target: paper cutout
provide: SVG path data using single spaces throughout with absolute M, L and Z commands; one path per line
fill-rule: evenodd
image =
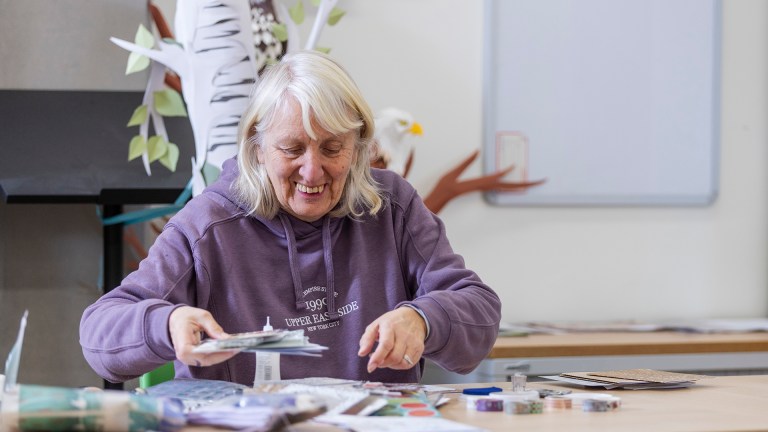
M 197 0 L 177 0 L 174 28 L 176 39 L 157 40 L 147 29 L 140 25 L 133 43 L 110 37 L 112 42 L 131 52 L 127 73 L 133 72 L 146 68 L 145 61 L 152 66 L 143 102 L 147 111 L 144 115 L 137 108 L 128 125 L 140 127 L 139 135 L 146 141 L 145 147 L 135 137 L 129 145 L 129 160 L 135 159 L 140 151 L 146 173 L 151 176 L 150 163 L 158 159 L 166 167 L 175 166 L 179 156 L 174 154 L 161 117 L 168 115 L 189 115 L 195 139 L 195 155 L 192 159 L 192 181 L 193 195 L 197 195 L 209 184 L 217 178 L 224 161 L 237 154 L 237 126 L 241 114 L 246 111 L 251 91 L 258 81 L 258 67 L 254 42 L 254 26 L 249 3 L 238 0 L 203 1 Z M 288 40 L 286 52 L 296 51 L 299 46 L 299 33 L 297 27 L 306 17 L 303 2 L 299 0 L 290 10 L 278 2 L 274 4 L 276 15 L 285 24 L 271 26 L 278 40 Z M 313 49 L 325 24 L 335 25 L 345 13 L 335 7 L 337 0 L 322 0 L 315 3 L 319 9 L 304 49 Z M 166 68 L 174 72 L 180 79 L 183 98 L 175 91 L 163 88 Z M 155 134 L 163 139 L 149 138 L 149 122 L 154 126 Z
M 167 143 L 167 151 L 164 156 L 159 159 L 159 162 L 171 171 L 175 172 L 180 153 L 179 149 L 177 145 L 173 143 Z
M 294 7 L 289 8 L 290 16 L 293 21 L 298 25 L 302 24 L 305 18 L 303 3 L 299 0 Z
M 271 28 L 273 34 L 278 41 L 285 42 L 288 38 L 288 34 L 286 24 L 274 23 Z
M 167 143 L 162 137 L 155 135 L 149 139 L 147 143 L 148 151 L 148 156 L 151 163 L 159 159 L 166 153 L 167 149 Z
M 128 160 L 130 161 L 134 159 L 143 155 L 147 150 L 147 143 L 143 136 L 139 135 L 133 137 L 129 145 L 129 151 Z
M 322 1 L 318 8 L 318 11 L 310 34 L 305 45 L 305 49 L 310 50 L 315 48 L 321 32 L 328 21 L 328 17 L 335 7 L 337 3 L 337 0 L 328 0 L 326 1 Z
M 346 12 L 338 8 L 333 8 L 329 14 L 327 21 L 328 26 L 333 26 L 337 24 L 341 18 L 345 15 Z
M 18 371 L 20 363 L 21 354 L 27 321 L 28 314 L 28 310 L 25 310 L 20 322 L 19 330 L 16 341 L 13 346 L 6 360 L 4 372 L 5 372 L 4 392 L 8 393 L 16 389 L 18 376 Z
M 129 127 L 134 126 L 138 126 L 147 121 L 148 117 L 147 105 L 141 105 L 135 109 L 127 125 Z
M 374 138 L 378 148 L 378 154 L 384 161 L 388 169 L 405 177 L 407 162 L 412 152 L 414 143 L 408 138 L 412 135 L 423 135 L 422 125 L 415 121 L 411 113 L 392 107 L 381 110 L 376 116 L 375 121 L 376 126 L 374 134 Z
M 186 117 L 187 115 L 183 100 L 180 94 L 174 90 L 169 88 L 154 92 L 155 109 L 159 113 L 164 116 Z
M 202 173 L 207 185 L 214 181 L 218 177 L 220 173 L 220 169 L 212 164 L 206 163 L 203 167 Z
M 129 56 L 125 74 L 127 75 L 144 70 L 149 66 L 150 62 L 148 58 L 137 53 L 132 52 Z M 140 25 L 135 36 L 135 43 L 140 46 L 147 48 L 151 48 L 154 44 L 154 36 L 142 25 Z

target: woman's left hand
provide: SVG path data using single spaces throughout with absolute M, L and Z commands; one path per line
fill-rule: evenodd
M 424 350 L 424 341 L 426 337 L 426 323 L 419 313 L 409 307 L 401 307 L 384 314 L 368 325 L 359 343 L 360 348 L 358 354 L 361 357 L 371 354 L 367 369 L 370 374 L 377 368 L 388 368 L 402 370 L 410 369 L 418 363 Z M 374 345 L 378 340 L 378 345 L 373 352 Z

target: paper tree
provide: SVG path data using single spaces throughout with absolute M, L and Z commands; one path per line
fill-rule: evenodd
M 237 153 L 236 132 L 241 113 L 245 111 L 251 90 L 258 80 L 258 75 L 265 65 L 278 60 L 284 52 L 293 52 L 301 48 L 299 27 L 305 20 L 304 3 L 300 0 L 292 7 L 268 0 L 177 0 L 174 36 L 160 12 L 151 2 L 149 8 L 162 39 L 158 40 L 141 25 L 133 43 L 111 37 L 114 43 L 130 51 L 127 74 L 151 67 L 143 104 L 135 111 L 128 126 L 140 126 L 139 134 L 131 141 L 128 158 L 142 157 L 147 175 L 151 174 L 150 163 L 157 160 L 174 171 L 179 154 L 178 147 L 169 140 L 163 124 L 163 116 L 189 115 L 195 139 L 195 156 L 192 160 L 192 191 L 195 196 L 218 177 L 223 162 Z M 409 134 L 421 134 L 421 129 L 408 112 L 395 109 L 385 109 L 377 117 L 377 153 L 372 158 L 372 166 L 391 169 L 406 177 L 411 166 L 414 154 L 412 146 L 403 140 Z M 505 182 L 504 178 L 514 167 L 488 175 L 464 180 L 458 178 L 475 159 L 479 152 L 475 152 L 440 178 L 435 188 L 425 199 L 425 203 L 436 214 L 450 200 L 467 192 L 494 190 L 519 191 L 541 184 L 544 180 L 529 182 Z M 316 46 L 324 25 L 336 25 L 345 13 L 336 6 L 338 0 L 310 0 L 317 9 L 312 29 L 303 49 L 327 50 Z M 148 137 L 150 119 L 156 134 Z
M 287 53 L 299 48 L 298 26 L 304 19 L 304 8 L 301 0 L 290 10 L 281 4 L 275 2 L 277 19 L 265 12 L 265 2 L 254 2 L 253 6 L 248 0 L 178 0 L 176 7 L 175 26 L 175 39 L 165 38 L 157 41 L 150 32 L 140 26 L 135 43 L 111 37 L 114 43 L 130 51 L 128 74 L 151 66 L 149 79 L 142 106 L 137 109 L 128 125 L 140 125 L 140 133 L 130 143 L 129 158 L 142 157 L 147 175 L 151 174 L 150 163 L 157 159 L 170 169 L 175 170 L 179 149 L 170 142 L 162 122 L 162 115 L 185 115 L 178 91 L 166 88 L 166 67 L 180 78 L 180 87 L 192 127 L 195 141 L 195 155 L 192 160 L 192 193 L 197 195 L 218 177 L 224 161 L 235 155 L 237 150 L 236 133 L 240 116 L 246 109 L 251 91 L 258 80 L 258 72 L 270 58 L 275 59 L 281 52 L 267 35 L 266 26 L 270 24 L 277 39 L 287 39 Z M 325 24 L 334 25 L 344 13 L 335 8 L 336 0 L 313 1 L 318 6 L 317 17 L 304 49 L 313 49 Z M 152 137 L 147 137 L 150 118 L 156 134 Z M 271 50 L 257 57 L 257 46 Z M 169 32 L 165 23 L 158 26 L 162 32 Z

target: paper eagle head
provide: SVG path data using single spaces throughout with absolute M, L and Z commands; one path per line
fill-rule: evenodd
M 413 148 L 413 142 L 409 139 L 409 135 L 422 135 L 423 131 L 421 125 L 415 121 L 410 113 L 396 108 L 387 108 L 380 111 L 375 117 L 374 145 L 372 159 L 374 166 L 386 168 L 404 176 L 407 162 Z

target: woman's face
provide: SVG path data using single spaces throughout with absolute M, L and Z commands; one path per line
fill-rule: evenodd
M 335 207 L 340 199 L 356 153 L 355 144 L 357 131 L 350 131 L 341 135 L 334 135 L 322 129 L 313 120 L 312 124 L 317 140 L 311 139 L 305 130 L 302 121 L 300 104 L 292 99 L 287 103 L 283 104 L 283 108 L 275 112 L 275 119 L 271 128 L 264 132 L 262 144 L 256 153 L 260 163 L 264 164 L 279 202 L 285 211 L 303 221 L 312 222 L 321 218 Z

